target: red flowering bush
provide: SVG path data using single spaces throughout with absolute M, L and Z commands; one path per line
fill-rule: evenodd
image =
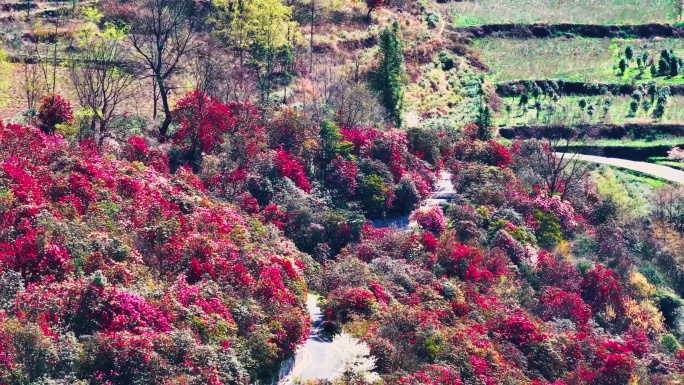
M 491 156 L 490 164 L 492 164 L 502 168 L 510 166 L 513 162 L 513 158 L 511 154 L 505 146 L 494 140 L 490 140 L 488 143 L 488 151 L 490 158 Z
M 551 287 L 546 289 L 543 293 L 541 299 L 544 306 L 543 314 L 547 319 L 558 318 L 564 318 L 569 319 L 581 326 L 585 326 L 591 317 L 591 310 L 578 294 L 574 293 L 569 293 L 559 289 Z
M 571 263 L 565 260 L 559 261 L 549 252 L 542 250 L 538 256 L 536 269 L 541 285 L 549 287 L 556 287 L 568 292 L 576 293 L 580 293 L 580 286 L 582 279 L 579 274 L 579 270 Z
M 301 164 L 287 152 L 281 148 L 276 150 L 274 159 L 277 172 L 280 177 L 286 177 L 293 181 L 296 186 L 307 192 L 310 192 L 310 188 L 309 181 L 305 174 L 304 166 Z
M 437 365 L 432 365 L 424 370 L 419 371 L 407 376 L 403 377 L 398 380 L 398 384 L 415 385 L 443 385 L 447 384 L 452 385 L 460 385 L 462 384 L 459 373 L 457 369 L 447 365 L 439 364 Z
M 0 368 L 11 368 L 28 381 L 37 381 L 43 376 L 96 383 L 168 383 L 176 380 L 189 383 L 236 383 L 272 372 L 284 357 L 293 352 L 308 332 L 308 319 L 303 303 L 306 286 L 302 272 L 307 257 L 276 236 L 263 239 L 263 226 L 245 220 L 233 206 L 210 199 L 201 180 L 184 166 L 172 175 L 163 167 L 145 167 L 99 154 L 92 144 L 71 145 L 58 136 L 49 136 L 34 128 L 0 123 L 0 306 L 0 335 L 11 332 L 7 345 L 0 344 Z M 152 151 L 141 138 L 131 138 L 123 149 L 125 158 L 150 165 Z M 43 351 L 31 354 L 37 367 L 54 368 L 43 372 L 25 368 L 25 330 Z M 68 348 L 75 352 L 73 363 L 63 365 L 49 354 Z M 263 355 L 248 362 L 239 357 L 248 354 L 246 346 L 260 346 Z M 232 316 L 248 308 L 238 323 Z M 256 211 L 252 201 L 247 210 Z
M 271 204 L 264 207 L 262 211 L 262 215 L 265 221 L 273 224 L 280 229 L 282 229 L 284 224 L 288 221 L 289 217 L 287 213 L 282 212 L 279 207 L 275 204 Z
M 476 140 L 466 140 L 456 144 L 453 149 L 452 154 L 455 160 L 470 162 L 480 162 L 480 163 L 501 168 L 505 168 L 513 164 L 513 157 L 506 147 L 496 141 L 492 140 L 487 142 Z
M 517 345 L 523 345 L 542 341 L 547 338 L 546 336 L 541 333 L 537 325 L 525 316 L 522 312 L 518 311 L 513 315 L 506 318 L 498 323 L 494 328 L 494 332 L 498 334 L 503 339 Z
M 344 128 L 340 131 L 345 141 L 350 142 L 354 145 L 354 154 L 359 157 L 362 153 L 366 153 L 368 149 L 376 136 L 377 137 L 381 133 L 379 131 L 372 128 L 364 127 L 356 127 L 352 128 Z
M 375 296 L 371 291 L 364 289 L 347 287 L 332 291 L 328 297 L 325 306 L 325 314 L 327 319 L 334 321 L 345 322 L 349 320 L 352 314 L 362 315 L 366 316 L 370 315 L 375 308 L 377 303 Z
M 605 268 L 601 265 L 597 265 L 592 269 L 587 271 L 582 281 L 581 287 L 582 291 L 582 297 L 591 307 L 594 312 L 605 310 L 607 306 L 612 306 L 616 311 L 620 311 L 623 306 L 623 290 L 616 274 L 611 270 Z
M 63 98 L 57 94 L 44 97 L 39 107 L 37 116 L 39 124 L 39 128 L 46 134 L 54 134 L 57 125 L 62 124 L 71 123 L 74 119 L 70 102 Z
M 327 167 L 326 178 L 325 176 L 326 185 L 332 188 L 338 194 L 341 199 L 349 199 L 355 195 L 357 185 L 356 181 L 358 174 L 358 168 L 354 162 L 344 160 L 338 153 Z
M 480 250 L 469 246 L 450 241 L 440 246 L 437 255 L 437 259 L 443 269 L 451 276 L 456 276 L 462 279 L 468 280 L 479 281 L 485 279 L 489 279 L 493 277 L 492 273 L 485 268 L 483 264 L 484 261 Z
M 201 153 L 210 154 L 217 151 L 219 147 L 224 141 L 224 136 L 235 128 L 236 120 L 231 113 L 230 107 L 210 98 L 200 91 L 196 90 L 189 93 L 177 103 L 172 115 L 178 122 L 178 129 L 172 138 L 172 143 L 180 148 L 185 153 L 188 160 L 192 161 L 200 158 Z
M 629 351 L 626 346 L 620 344 L 614 341 L 609 341 L 604 343 L 599 350 L 596 361 L 594 364 L 597 370 L 594 383 L 598 384 L 615 385 L 628 383 L 632 375 L 632 371 L 634 367 L 634 362 L 629 355 Z
M 138 161 L 162 173 L 169 173 L 169 162 L 168 157 L 159 150 L 150 150 L 145 140 L 137 136 L 133 136 L 128 139 L 124 148 L 125 158 L 131 162 Z

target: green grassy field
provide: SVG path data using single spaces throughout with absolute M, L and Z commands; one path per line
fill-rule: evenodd
M 684 77 L 680 75 L 674 78 L 659 76 L 652 78 L 649 69 L 645 68 L 642 75 L 637 67 L 636 60 L 631 61 L 629 68 L 623 76 L 617 67 L 620 55 L 624 53 L 626 46 L 632 46 L 636 57 L 647 51 L 649 59 L 657 62 L 663 49 L 672 49 L 677 56 L 684 57 L 684 39 L 674 39 L 646 40 L 569 38 L 538 39 L 515 39 L 487 38 L 476 40 L 475 44 L 480 50 L 485 63 L 490 67 L 495 81 L 531 80 L 538 79 L 557 79 L 561 80 L 628 84 L 646 82 L 654 79 L 660 85 L 684 83 Z
M 673 96 L 669 98 L 668 105 L 661 120 L 654 119 L 652 115 L 654 109 L 649 98 L 645 99 L 646 104 L 642 103 L 636 113 L 631 116 L 630 108 L 631 96 L 610 96 L 592 97 L 562 96 L 555 102 L 547 98 L 540 98 L 541 109 L 537 110 L 534 100 L 530 100 L 526 106 L 520 104 L 520 97 L 509 97 L 503 99 L 503 108 L 495 116 L 495 124 L 499 126 L 513 126 L 517 125 L 536 126 L 560 125 L 571 126 L 585 124 L 651 124 L 655 123 L 672 124 L 684 124 L 684 96 Z M 580 107 L 581 100 L 587 103 L 585 108 Z
M 666 157 L 653 157 L 648 159 L 649 162 L 657 164 L 674 168 L 679 170 L 683 170 L 684 172 L 684 162 L 674 161 L 676 160 Z
M 450 5 L 454 16 L 454 25 L 458 27 L 500 23 L 519 23 L 523 24 L 536 23 L 618 24 L 639 24 L 648 23 L 675 22 L 677 17 L 676 0 L 510 0 L 506 1 L 496 0 L 476 0 L 470 1 L 455 2 Z
M 637 148 L 657 146 L 672 146 L 684 144 L 684 138 L 662 138 L 664 139 L 650 140 L 632 140 L 606 139 L 594 140 L 586 142 L 574 142 L 569 145 L 572 146 L 579 146 L 590 145 L 600 147 L 628 147 Z

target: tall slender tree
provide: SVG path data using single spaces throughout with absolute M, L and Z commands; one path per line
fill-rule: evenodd
M 382 32 L 380 38 L 380 49 L 378 55 L 379 64 L 372 76 L 372 82 L 374 87 L 380 94 L 381 100 L 388 112 L 389 118 L 396 127 L 401 127 L 403 123 L 402 113 L 404 101 L 404 59 L 402 49 L 402 45 L 399 36 L 399 24 L 395 21 L 391 28 L 385 28 Z

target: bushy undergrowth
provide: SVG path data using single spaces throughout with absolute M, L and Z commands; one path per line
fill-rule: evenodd
M 242 215 L 234 206 L 211 199 L 200 180 L 184 167 L 172 176 L 156 154 L 139 141 L 129 140 L 131 163 L 98 153 L 92 143 L 73 144 L 26 126 L 0 124 L 0 275 L 2 289 L 0 382 L 10 384 L 33 383 L 49 379 L 74 383 L 112 384 L 197 383 L 244 383 L 250 378 L 270 375 L 280 360 L 292 353 L 308 332 L 308 317 L 302 305 L 307 290 L 303 272 L 310 267 L 309 258 L 252 217 Z
M 676 259 L 661 243 L 652 243 L 653 231 L 663 233 L 640 222 L 649 212 L 634 212 L 630 195 L 615 207 L 615 194 L 601 195 L 590 179 L 585 179 L 586 187 L 567 194 L 565 200 L 544 190 L 543 186 L 530 184 L 529 169 L 521 166 L 535 156 L 528 147 L 514 146 L 514 152 L 495 156 L 497 147 L 471 137 L 459 142 L 443 159 L 451 165 L 457 196 L 445 211 L 450 229 L 444 230 L 435 211 L 417 211 L 414 216 L 422 230 L 413 232 L 365 227 L 359 242 L 346 248 L 335 261 L 324 266 L 321 279 L 328 330 L 352 332 L 369 345 L 376 360 L 376 369 L 389 384 L 582 384 L 591 385 L 641 383 L 662 384 L 681 380 L 683 367 L 678 310 L 682 303 L 667 285 L 677 286 L 678 279 L 665 278 L 649 260 L 658 260 L 654 253 L 665 253 Z M 362 378 L 349 375 L 343 381 L 363 382 Z

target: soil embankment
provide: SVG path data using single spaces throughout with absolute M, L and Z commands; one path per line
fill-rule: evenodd
M 639 87 L 638 85 L 611 83 L 581 82 L 576 81 L 550 80 L 541 79 L 539 80 L 524 80 L 501 82 L 497 84 L 495 90 L 498 95 L 502 97 L 513 97 L 532 92 L 534 87 L 538 87 L 543 91 L 548 91 L 552 90 L 559 95 L 571 95 L 598 96 L 607 94 L 618 95 L 630 95 Z M 684 84 L 677 84 L 668 86 L 670 90 L 670 95 L 684 95 Z
M 503 138 L 508 139 L 557 138 L 572 138 L 580 136 L 585 139 L 619 139 L 628 138 L 632 140 L 648 140 L 664 136 L 677 137 L 684 137 L 684 125 L 680 124 L 635 124 L 615 125 L 609 124 L 601 125 L 597 125 L 585 124 L 587 125 L 567 126 L 519 126 L 503 127 L 499 128 L 499 133 Z
M 514 38 L 518 39 L 525 38 L 576 37 L 595 38 L 652 38 L 657 37 L 684 38 L 684 27 L 657 23 L 637 25 L 603 25 L 561 23 L 563 24 L 490 24 L 478 26 L 455 28 L 455 31 L 459 32 L 466 37 L 475 38 L 495 37 L 502 38 Z

